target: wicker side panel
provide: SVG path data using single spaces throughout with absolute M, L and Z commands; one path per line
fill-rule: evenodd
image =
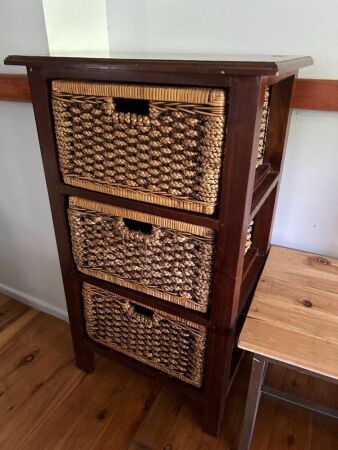
M 249 225 L 247 233 L 247 237 L 245 247 L 245 254 L 248 252 L 251 247 L 253 243 L 252 241 L 253 235 L 254 224 L 254 220 L 252 220 Z
M 85 205 L 86 200 L 75 201 L 71 198 L 68 212 L 74 257 L 79 270 L 87 274 L 187 307 L 199 311 L 206 312 L 209 303 L 213 262 L 214 234 L 211 230 L 206 229 L 208 233 L 202 236 L 166 227 L 159 224 L 150 226 L 145 232 L 129 229 L 126 223 L 126 218 L 108 213 L 110 206 L 106 204 L 107 210 L 99 203 L 90 201 L 91 210 L 77 205 Z M 138 221 L 143 224 L 142 213 L 137 213 Z M 150 218 L 145 214 L 145 221 Z M 158 218 L 166 223 L 166 219 Z
M 206 343 L 206 329 L 200 326 L 152 308 L 145 308 L 135 302 L 131 303 L 125 298 L 88 284 L 83 284 L 83 296 L 87 333 L 90 338 L 162 371 L 197 387 L 202 386 Z
M 225 92 L 217 89 L 172 88 L 106 84 L 102 87 L 99 83 L 84 83 L 54 82 L 52 96 L 53 109 L 60 164 L 65 182 L 76 186 L 147 202 L 209 214 L 213 213 L 217 204 L 226 119 L 226 103 Z M 149 111 L 145 114 L 118 111 L 115 97 L 103 94 L 114 94 L 118 95 L 140 100 L 145 98 L 149 103 Z
M 269 117 L 270 99 L 270 88 L 268 87 L 265 91 L 262 115 L 262 119 L 259 138 L 258 155 L 257 154 L 256 168 L 260 167 L 264 161 L 264 157 L 267 133 Z

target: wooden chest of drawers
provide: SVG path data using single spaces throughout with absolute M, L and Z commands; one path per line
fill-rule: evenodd
M 28 73 L 59 253 L 77 365 L 88 373 L 94 369 L 94 353 L 117 359 L 173 383 L 198 401 L 203 410 L 203 427 L 211 435 L 219 432 L 227 393 L 235 376 L 240 358 L 236 343 L 242 320 L 267 255 L 287 133 L 292 86 L 299 68 L 311 64 L 311 58 L 275 57 L 234 57 L 170 59 L 103 59 L 11 56 L 6 59 L 6 64 L 25 65 Z

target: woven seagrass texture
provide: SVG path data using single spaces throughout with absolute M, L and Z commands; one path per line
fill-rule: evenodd
M 94 340 L 186 382 L 200 387 L 202 383 L 205 356 L 206 340 L 206 329 L 196 324 L 152 308 L 140 306 L 138 303 L 129 301 L 125 298 L 85 283 L 83 287 L 83 298 L 87 332 L 89 337 Z
M 71 197 L 68 212 L 74 257 L 79 270 L 87 274 L 128 287 L 189 308 L 205 312 L 209 302 L 213 261 L 214 233 L 210 229 L 124 209 L 75 197 Z M 151 227 L 145 232 L 127 228 L 126 219 L 141 221 L 141 228 L 145 221 Z
M 270 99 L 270 88 L 266 88 L 264 95 L 264 99 L 262 115 L 262 119 L 259 138 L 258 155 L 257 154 L 256 168 L 257 168 L 263 164 L 264 160 L 265 147 L 266 143 L 266 138 L 268 126 L 269 113 Z
M 65 182 L 76 186 L 143 201 L 209 214 L 213 213 L 217 204 L 226 116 L 226 92 L 218 89 L 162 87 L 64 81 L 60 80 L 52 82 L 52 102 L 60 165 Z M 149 113 L 145 115 L 128 112 L 116 111 L 116 98 L 142 99 L 149 101 Z
M 248 252 L 252 245 L 253 230 L 254 224 L 254 220 L 252 220 L 249 224 L 248 230 L 247 233 L 247 237 L 245 247 L 245 254 Z

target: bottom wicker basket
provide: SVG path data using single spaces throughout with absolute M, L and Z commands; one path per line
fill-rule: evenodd
M 201 387 L 203 379 L 206 343 L 206 329 L 199 325 L 153 308 L 147 307 L 105 290 L 84 282 L 83 289 L 83 298 L 87 333 L 91 339 L 158 369 L 170 375 L 195 386 Z

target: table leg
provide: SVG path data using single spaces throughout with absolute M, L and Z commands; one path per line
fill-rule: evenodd
M 267 362 L 263 356 L 254 354 L 250 378 L 249 387 L 245 410 L 239 447 L 239 450 L 249 450 L 253 432 L 260 399 L 262 393 L 261 388 L 264 381 L 267 366 Z

